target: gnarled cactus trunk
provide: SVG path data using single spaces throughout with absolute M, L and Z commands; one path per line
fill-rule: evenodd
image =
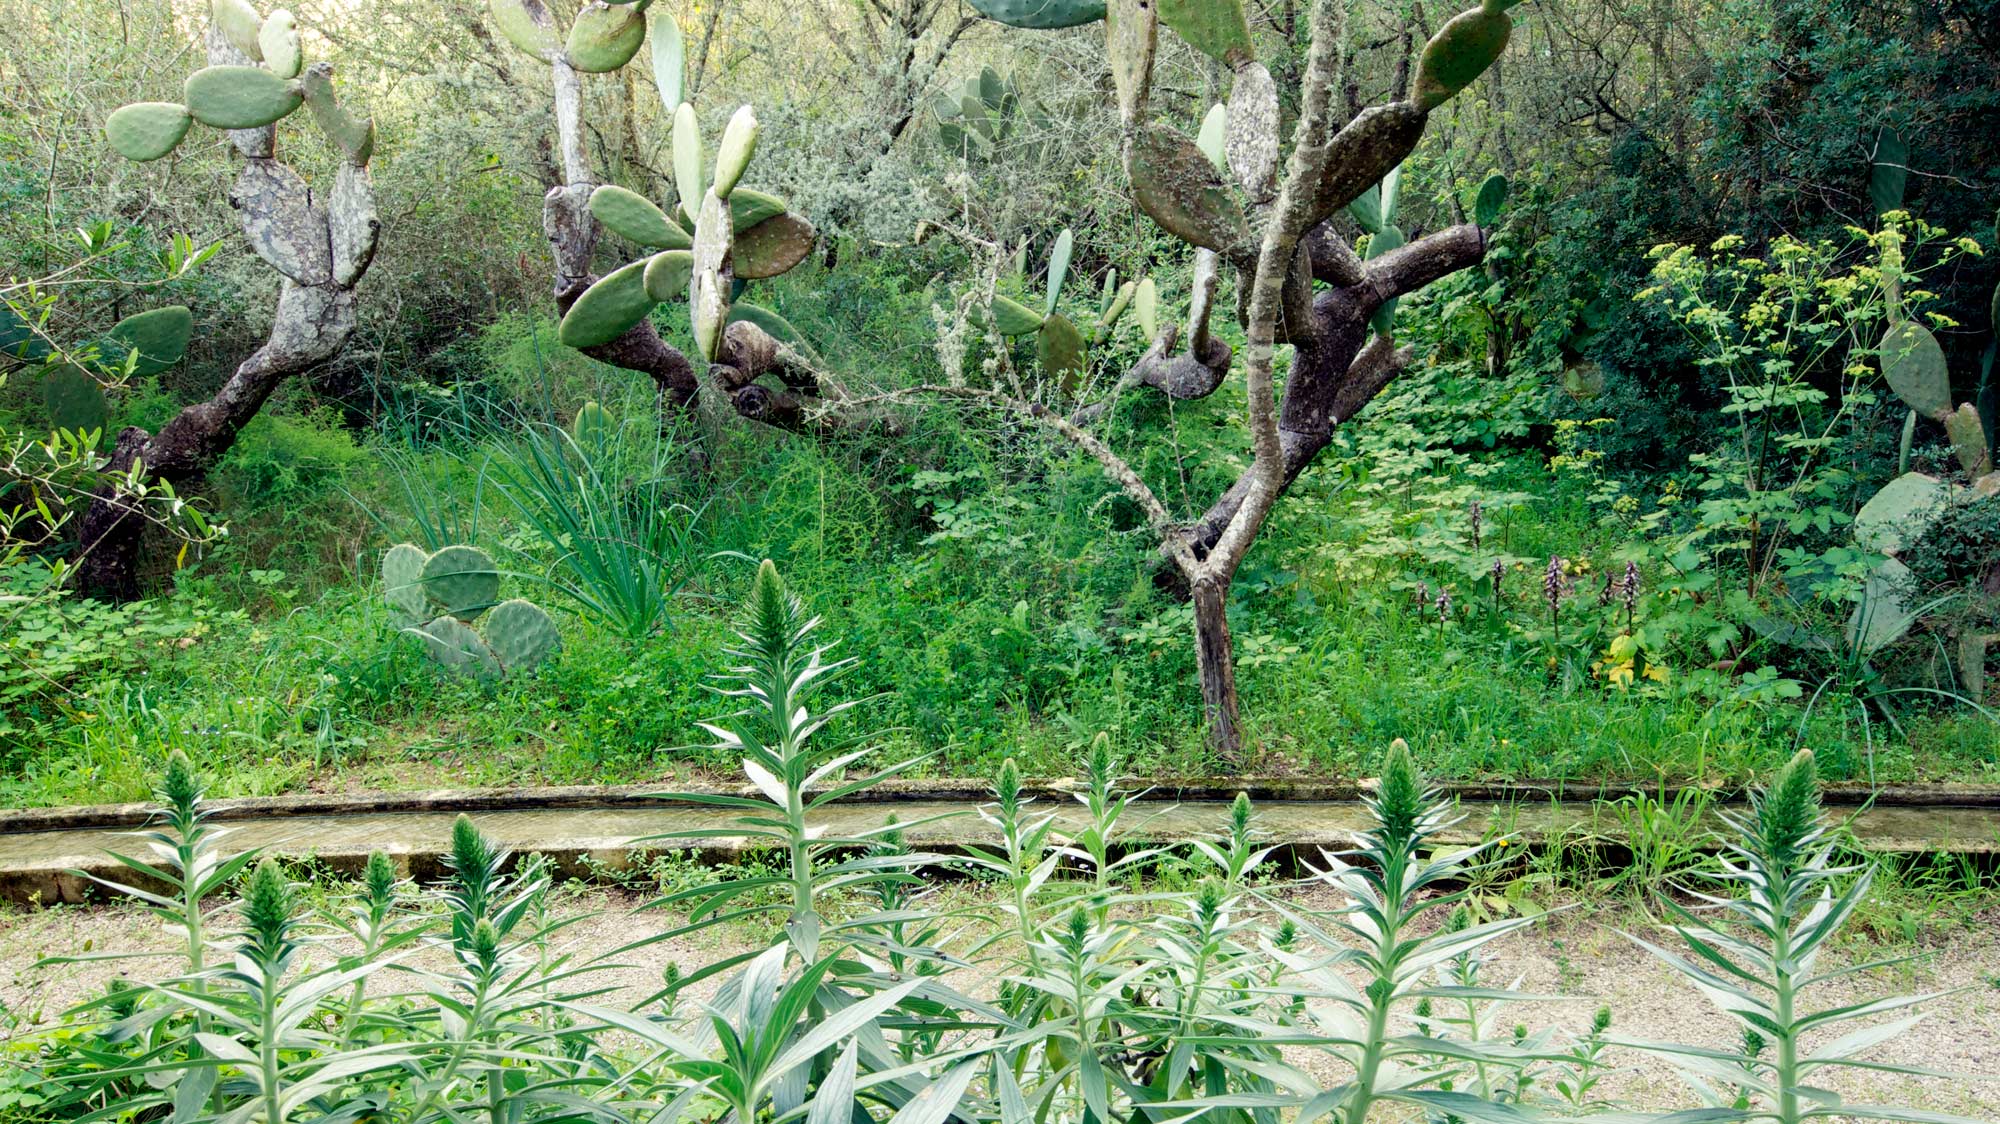
M 118 434 L 107 470 L 115 480 L 137 465 L 150 480 L 170 482 L 178 491 L 199 483 L 233 444 L 238 434 L 285 378 L 308 372 L 334 358 L 346 345 L 356 325 L 356 287 L 372 261 L 380 227 L 367 168 L 368 146 L 349 151 L 337 172 L 330 194 L 320 199 L 302 177 L 276 157 L 275 124 L 228 132 L 245 163 L 228 196 L 252 249 L 284 276 L 270 335 L 209 400 L 187 406 L 153 434 L 135 425 Z M 127 601 L 139 595 L 138 567 L 144 520 L 110 482 L 99 489 L 80 521 L 76 583 L 85 594 Z M 210 26 L 206 49 L 211 66 L 246 66 L 252 61 Z M 305 75 L 309 84 L 330 84 L 330 68 L 321 62 Z

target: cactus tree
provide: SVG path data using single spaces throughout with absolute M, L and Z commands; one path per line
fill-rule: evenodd
M 196 124 L 223 130 L 244 162 L 228 196 L 250 248 L 282 277 L 270 335 L 209 400 L 187 406 L 152 434 L 135 425 L 118 433 L 108 467 L 115 478 L 139 465 L 149 477 L 182 486 L 199 482 L 283 379 L 326 363 L 344 348 L 356 324 L 355 289 L 373 258 L 379 228 L 367 166 L 375 143 L 373 123 L 352 113 L 337 97 L 327 63 L 306 64 L 293 16 L 281 9 L 260 17 L 248 0 L 215 0 L 205 38 L 208 66 L 185 79 L 182 103 L 142 102 L 119 109 L 105 121 L 106 140 L 130 160 L 151 161 L 170 155 Z M 143 522 L 108 484 L 80 521 L 79 582 L 88 593 L 122 599 L 137 596 L 137 558 Z M 316 191 L 277 155 L 277 125 L 303 106 L 341 158 L 329 190 Z M 177 319 L 146 325 L 149 331 L 180 328 Z
M 1193 597 L 1199 674 L 1214 747 L 1228 756 L 1239 748 L 1236 695 L 1225 607 L 1232 575 L 1280 496 L 1330 442 L 1335 428 L 1358 413 L 1413 360 L 1393 339 L 1396 298 L 1481 261 L 1505 194 L 1500 181 L 1482 191 L 1474 221 L 1408 241 L 1395 223 L 1396 171 L 1423 137 L 1429 115 L 1480 76 L 1507 46 L 1515 0 L 1487 0 L 1445 22 L 1417 57 L 1409 90 L 1342 120 L 1347 6 L 1338 0 L 1316 0 L 1290 152 L 1280 140 L 1279 89 L 1257 55 L 1242 0 L 1111 0 L 1107 3 L 975 0 L 975 7 L 999 22 L 1026 28 L 1068 27 L 1102 20 L 1122 130 L 1122 159 L 1133 203 L 1165 231 L 1195 248 L 1195 291 L 1186 323 L 1158 324 L 1150 288 L 1136 298 L 1152 347 L 1116 387 L 1149 386 L 1176 397 L 1199 397 L 1217 389 L 1240 358 L 1208 331 L 1218 275 L 1226 268 L 1238 277 L 1236 315 L 1248 341 L 1241 359 L 1253 461 L 1236 482 L 1190 522 L 1169 511 L 1137 473 L 1082 427 L 1105 410 L 1101 401 L 1062 419 L 1029 402 L 1008 404 L 1048 423 L 1090 452 L 1147 513 Z M 1152 106 L 1154 60 L 1163 26 L 1233 75 L 1226 105 L 1210 113 L 1198 141 L 1167 122 Z M 1273 351 L 1283 343 L 1295 349 L 1281 397 L 1273 375 Z M 1350 220 L 1369 236 L 1365 253 L 1358 252 L 1341 225 Z M 938 392 L 1000 400 L 1000 394 L 933 387 Z

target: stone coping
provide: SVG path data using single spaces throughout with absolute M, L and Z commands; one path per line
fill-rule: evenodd
M 211 818 L 220 821 L 319 816 L 658 807 L 675 793 L 755 795 L 751 786 L 661 782 L 630 785 L 594 785 L 308 794 L 210 801 Z M 1244 777 L 1133 779 L 1120 785 L 1148 802 L 1232 800 L 1239 791 L 1260 802 L 1353 802 L 1371 791 L 1371 781 Z M 1463 800 L 1511 803 L 1612 799 L 1643 792 L 1669 799 L 1688 786 L 1526 780 L 1511 782 L 1455 782 L 1438 784 L 1439 790 Z M 2000 785 L 1836 784 L 1822 789 L 1828 806 L 2000 808 Z M 156 807 L 149 802 L 0 810 L 0 834 L 142 826 L 150 821 Z M 944 778 L 915 780 L 890 779 L 840 803 L 878 803 L 959 801 L 974 805 L 992 800 L 991 784 L 984 779 Z M 1027 793 L 1047 799 L 1064 797 L 1081 789 L 1075 779 L 1028 782 Z M 1742 789 L 1718 788 L 1714 792 L 1726 802 L 1742 802 Z

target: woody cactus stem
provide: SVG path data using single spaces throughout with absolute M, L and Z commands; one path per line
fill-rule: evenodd
M 372 260 L 380 228 L 366 164 L 373 144 L 341 144 L 344 154 L 330 192 L 317 195 L 298 173 L 276 157 L 275 124 L 227 132 L 245 163 L 228 195 L 250 247 L 282 276 L 270 335 L 210 399 L 185 407 L 154 434 L 134 425 L 117 435 L 108 468 L 115 477 L 140 464 L 150 477 L 184 488 L 200 482 L 276 388 L 289 376 L 307 373 L 336 356 L 346 345 L 356 325 L 355 289 Z M 77 583 L 87 595 L 126 601 L 139 596 L 138 559 L 144 522 L 109 484 L 95 495 L 79 524 Z M 306 72 L 305 80 L 325 100 L 314 116 L 338 144 L 351 122 L 331 99 L 331 69 L 321 62 Z M 249 67 L 253 61 L 211 23 L 206 44 L 210 67 Z

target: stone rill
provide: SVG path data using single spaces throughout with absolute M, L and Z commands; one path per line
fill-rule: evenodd
M 230 846 L 315 858 L 333 870 L 358 871 L 371 850 L 384 850 L 417 879 L 441 877 L 453 817 L 462 812 L 473 816 L 482 830 L 513 851 L 545 853 L 564 874 L 581 876 L 625 867 L 638 854 L 671 847 L 642 842 L 648 836 L 716 824 L 722 816 L 713 808 L 652 798 L 644 787 L 581 788 L 293 797 L 216 802 L 216 820 L 231 829 Z M 117 880 L 129 876 L 106 852 L 133 848 L 130 830 L 144 823 L 150 811 L 142 804 L 0 812 L 0 899 L 23 904 L 85 901 L 89 884 L 80 870 Z M 1878 853 L 2000 854 L 2000 787 L 1888 788 L 1873 805 L 1862 805 L 1859 793 L 1829 792 L 1829 813 L 1851 823 L 1857 837 Z M 934 816 L 965 812 L 991 795 L 981 784 L 949 783 L 903 786 L 876 799 L 832 805 L 818 818 L 832 837 L 880 825 L 890 813 L 911 824 L 909 843 L 927 851 L 996 841 L 984 821 L 967 814 L 928 823 Z M 1438 838 L 1444 845 L 1477 843 L 1494 823 L 1508 825 L 1523 848 L 1539 847 L 1552 839 L 1608 841 L 1609 828 L 1586 797 L 1560 802 L 1544 789 L 1493 790 L 1461 788 L 1462 822 Z M 1249 782 L 1261 830 L 1280 846 L 1279 859 L 1348 846 L 1368 821 L 1354 787 Z M 1230 788 L 1157 786 L 1134 808 L 1135 838 L 1170 841 L 1212 836 L 1227 822 Z M 1059 788 L 1039 794 L 1040 803 L 1080 827 L 1084 809 Z M 701 856 L 714 861 L 735 853 L 732 845 L 703 844 Z

